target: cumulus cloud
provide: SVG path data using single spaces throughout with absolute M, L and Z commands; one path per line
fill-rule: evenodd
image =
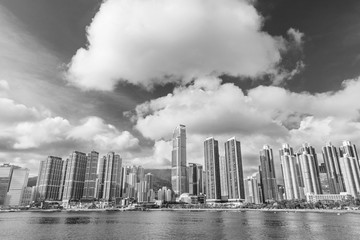
M 163 84 L 167 82 L 177 82 L 187 83 L 195 78 L 210 75 L 223 75 L 257 77 L 274 71 L 281 60 L 281 52 L 286 50 L 287 41 L 280 37 L 273 37 L 261 30 L 263 20 L 250 1 L 240 0 L 170 0 L 108 0 L 103 3 L 87 30 L 88 43 L 86 47 L 79 49 L 71 60 L 66 77 L 70 83 L 84 89 L 112 90 L 119 80 L 150 88 L 155 84 Z M 302 33 L 294 29 L 290 29 L 288 33 L 297 43 L 302 41 Z
M 171 167 L 171 152 L 172 148 L 171 141 L 159 140 L 155 142 L 151 152 L 148 156 L 141 157 L 137 157 L 133 159 L 132 158 L 131 164 L 140 165 L 146 168 L 167 168 Z
M 0 92 L 5 91 L 3 92 L 10 90 L 10 87 L 7 81 L 5 80 L 0 80 Z
M 228 138 L 235 136 L 242 142 L 243 154 L 243 160 L 247 169 L 254 169 L 258 164 L 258 151 L 265 144 L 270 144 L 274 149 L 275 156 L 282 143 L 290 143 L 296 150 L 303 142 L 309 142 L 315 146 L 319 153 L 321 147 L 328 141 L 333 141 L 335 146 L 345 139 L 360 143 L 360 103 L 357 98 L 360 90 L 360 78 L 344 81 L 342 89 L 335 92 L 328 92 L 311 94 L 306 92 L 298 93 L 292 92 L 283 88 L 274 86 L 259 86 L 244 93 L 240 88 L 230 83 L 222 84 L 220 80 L 216 78 L 198 79 L 187 87 L 177 87 L 171 94 L 138 105 L 132 116 L 136 128 L 146 137 L 156 141 L 160 139 L 170 139 L 173 130 L 177 124 L 185 124 L 187 128 L 188 158 L 199 163 L 203 163 L 202 145 L 205 138 L 212 135 L 219 140 L 221 152 L 223 152 L 223 144 Z
M 21 104 L 16 103 L 10 99 L 0 98 L 0 110 L 2 113 L 2 117 L 0 120 L 0 125 L 3 129 L 0 133 L 1 147 L 8 150 L 15 149 L 20 150 L 35 149 L 51 145 L 55 146 L 66 145 L 67 141 L 72 149 L 67 151 L 78 150 L 73 148 L 80 147 L 86 150 L 95 149 L 101 152 L 114 151 L 131 151 L 139 148 L 139 140 L 127 131 L 121 131 L 114 126 L 106 123 L 103 119 L 93 116 L 80 120 L 80 124 L 75 124 L 66 119 L 59 116 L 54 117 L 47 111 L 39 111 L 38 109 Z M 49 151 L 48 154 L 56 154 Z

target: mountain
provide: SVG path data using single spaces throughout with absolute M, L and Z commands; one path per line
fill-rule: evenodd
M 154 176 L 153 182 L 154 190 L 156 191 L 164 186 L 168 187 L 166 188 L 171 188 L 171 169 L 145 169 L 145 174 L 150 173 L 152 173 Z

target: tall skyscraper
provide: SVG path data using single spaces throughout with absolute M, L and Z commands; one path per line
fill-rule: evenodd
M 199 164 L 197 164 L 197 184 L 198 190 L 197 188 L 198 195 L 202 193 L 204 193 L 203 186 L 203 177 L 204 179 L 203 172 L 203 166 Z
M 101 199 L 103 198 L 104 186 L 105 177 L 106 163 L 107 159 L 106 156 L 104 156 L 99 159 L 99 160 L 97 172 L 97 176 L 98 176 L 96 180 L 96 188 L 95 193 L 96 191 L 96 197 L 97 199 Z
M 244 183 L 243 170 L 242 163 L 241 150 L 240 141 L 237 141 L 235 137 L 228 139 L 225 145 L 225 154 L 227 174 L 228 189 L 229 201 L 240 201 L 245 200 Z
M 111 152 L 107 154 L 105 173 L 103 199 L 106 201 L 114 201 L 117 199 L 115 198 L 120 198 L 121 192 L 121 176 L 122 160 L 119 155 L 114 153 L 115 152 Z
M 320 181 L 319 174 L 319 170 L 317 165 L 317 161 L 315 159 L 313 154 L 309 154 L 305 151 L 302 152 L 297 154 L 301 177 L 301 183 L 304 188 L 304 193 L 307 194 L 322 194 L 321 186 Z
M 154 182 L 154 175 L 151 173 L 147 173 L 145 176 L 145 180 L 147 184 L 147 186 L 149 190 L 154 188 L 153 184 Z
M 258 204 L 260 203 L 259 193 L 257 175 L 259 173 L 255 173 L 244 180 L 245 196 L 245 202 L 253 203 Z
M 358 162 L 359 160 L 356 148 L 356 146 L 349 141 L 343 141 L 341 146 L 339 148 L 340 157 L 343 157 L 346 153 L 348 157 L 350 157 L 355 158 Z
M 27 185 L 29 172 L 29 169 L 17 167 L 14 167 L 12 175 L 8 193 L 7 194 L 6 201 L 5 205 L 14 206 L 21 206 L 22 199 L 24 191 Z
M 176 127 L 173 133 L 173 137 L 172 164 L 172 172 L 171 174 L 172 188 L 176 196 L 180 196 L 183 192 L 184 193 L 188 192 L 188 186 L 186 172 L 186 128 L 183 124 Z
M 219 156 L 218 141 L 216 140 L 212 137 L 205 139 L 204 146 L 204 154 L 206 178 L 206 201 L 210 202 L 213 201 L 221 201 L 221 192 L 220 175 Z
M 298 157 L 298 162 L 301 170 L 300 174 L 302 187 L 304 187 L 305 192 L 310 191 L 314 191 L 315 194 L 322 194 L 322 190 L 320 182 L 320 176 L 319 163 L 317 157 L 316 151 L 314 147 L 307 143 L 306 144 L 305 142 L 299 150 L 297 155 Z M 312 185 L 308 185 L 310 184 L 309 180 L 311 179 Z M 307 162 L 306 166 L 300 163 L 304 163 Z M 306 167 L 308 166 L 309 168 Z
M 4 205 L 6 201 L 7 193 L 9 189 L 12 175 L 13 171 L 13 166 L 9 164 L 4 164 L 0 166 L 0 205 Z
M 64 164 L 63 160 L 59 157 L 52 156 L 48 156 L 46 160 L 41 161 L 38 175 L 37 186 L 38 196 L 38 200 L 42 201 L 45 200 L 50 200 L 52 201 L 59 200 L 59 195 L 61 184 L 63 165 Z
M 61 181 L 59 191 L 59 195 L 58 199 L 62 201 L 63 195 L 65 184 L 66 175 L 68 167 L 69 160 L 67 157 L 67 159 L 63 161 L 62 171 L 61 176 Z M 35 201 L 37 201 L 38 196 L 34 196 L 36 197 Z
M 228 191 L 228 183 L 227 174 L 226 161 L 225 156 L 220 156 L 219 162 L 220 170 L 220 176 L 221 194 L 221 198 L 223 201 L 227 201 L 229 196 Z
M 97 176 L 97 170 L 99 157 L 99 153 L 95 151 L 91 151 L 87 156 L 87 160 L 85 178 L 83 194 L 83 198 L 86 199 L 92 199 L 97 198 L 96 191 L 95 192 L 96 188 L 97 180 L 96 182 Z
M 281 166 L 284 182 L 286 199 L 288 200 L 297 199 L 301 199 L 301 196 L 299 182 L 299 176 L 298 172 L 299 172 L 297 164 L 296 157 L 294 154 L 293 149 L 287 144 L 283 144 L 282 149 L 279 150 L 280 156 Z
M 328 181 L 329 181 L 330 194 L 338 194 L 341 192 L 345 192 L 345 187 L 342 174 L 340 168 L 339 156 L 336 147 L 334 147 L 330 142 L 326 144 L 326 146 L 322 148 L 322 154 L 326 169 Z
M 264 145 L 263 149 L 260 152 L 260 176 L 262 185 L 263 201 L 267 202 L 277 200 L 278 194 L 278 189 L 276 179 L 274 163 L 273 152 L 271 148 L 267 145 Z
M 326 167 L 324 162 L 320 164 L 319 167 L 320 182 L 323 193 L 324 194 L 330 194 L 330 190 L 329 183 L 327 175 Z
M 360 195 L 360 172 L 358 160 L 354 157 L 349 156 L 348 153 L 344 153 L 340 159 L 340 168 L 343 175 L 344 182 L 345 184 L 346 192 L 351 195 L 355 198 L 358 198 Z
M 188 172 L 187 176 L 188 174 L 189 190 L 189 194 L 195 195 L 199 195 L 200 193 L 200 188 L 199 184 L 202 184 L 202 178 L 201 180 L 202 172 L 202 166 L 198 164 L 193 163 L 189 163 Z M 201 167 L 201 170 L 199 170 L 199 167 Z
M 63 200 L 65 207 L 67 203 L 72 200 L 76 201 L 81 199 L 83 195 L 84 184 L 85 178 L 87 158 L 86 154 L 78 151 L 74 151 L 69 157 L 66 172 L 64 188 L 63 193 Z

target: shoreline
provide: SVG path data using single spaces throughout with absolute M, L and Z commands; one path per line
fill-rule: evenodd
M 221 208 L 196 208 L 192 209 L 182 208 L 149 208 L 144 211 L 172 211 L 195 212 L 249 212 L 253 211 L 275 213 L 328 213 L 340 215 L 343 214 L 360 214 L 360 210 L 349 210 L 327 209 L 254 209 L 238 208 L 230 209 L 232 208 L 227 209 Z M 21 210 L 10 211 L 6 210 L 0 210 L 0 212 L 8 213 L 13 212 L 43 212 L 47 213 L 60 212 L 118 212 L 135 211 L 133 210 L 121 210 L 105 209 L 66 209 L 60 210 L 54 209 L 56 210 L 43 209 Z M 142 211 L 140 210 L 134 210 L 137 211 Z

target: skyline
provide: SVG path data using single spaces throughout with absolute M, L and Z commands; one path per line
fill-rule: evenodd
M 259 159 L 258 152 L 265 143 L 275 148 L 286 142 L 296 147 L 308 141 L 319 151 L 329 140 L 337 147 L 345 138 L 356 144 L 360 142 L 360 122 L 358 94 L 360 87 L 359 17 L 356 13 L 360 6 L 355 0 L 346 5 L 326 0 L 327 7 L 310 1 L 295 1 L 291 4 L 281 1 L 271 4 L 264 1 L 239 1 L 227 0 L 220 3 L 212 1 L 213 5 L 199 1 L 172 1 L 174 5 L 157 0 L 158 8 L 139 0 L 124 7 L 125 1 L 64 1 L 58 3 L 41 0 L 28 4 L 17 0 L 4 0 L 0 5 L 0 23 L 4 33 L 0 37 L 0 110 L 3 114 L 0 120 L 0 163 L 8 162 L 25 167 L 36 173 L 40 162 L 50 155 L 65 157 L 74 150 L 85 152 L 96 150 L 102 155 L 110 151 L 119 152 L 125 164 L 159 168 L 171 168 L 171 134 L 175 126 L 182 124 L 187 125 L 187 162 L 203 164 L 202 143 L 207 137 L 212 136 L 219 141 L 219 152 L 224 153 L 223 143 L 232 135 L 242 142 L 242 156 L 245 178 L 256 171 Z M 314 21 L 320 9 L 325 12 L 318 21 Z M 279 159 L 275 153 L 276 172 L 279 172 Z M 173 7 L 182 10 L 176 14 L 167 11 Z M 99 59 L 95 67 L 92 63 L 92 55 Z M 92 73 L 99 78 L 82 77 Z M 98 53 L 115 53 L 104 57 Z M 127 11 L 126 19 L 118 16 Z M 135 59 L 143 59 L 139 66 Z M 185 15 L 189 21 L 180 21 Z

